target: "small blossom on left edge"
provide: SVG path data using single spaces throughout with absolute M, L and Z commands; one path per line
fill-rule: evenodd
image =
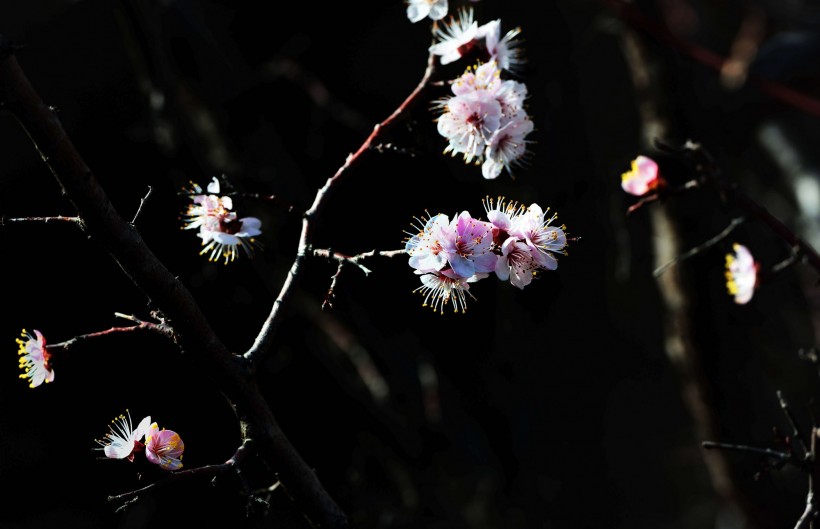
M 54 379 L 54 372 L 50 364 L 51 354 L 47 351 L 45 338 L 38 330 L 34 330 L 34 337 L 23 328 L 21 338 L 15 339 L 19 347 L 18 354 L 22 356 L 19 359 L 19 367 L 25 371 L 20 375 L 20 378 L 29 380 L 29 387 L 34 388 L 39 386 L 43 383 L 51 383 Z

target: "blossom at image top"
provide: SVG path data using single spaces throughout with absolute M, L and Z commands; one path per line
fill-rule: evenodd
M 446 16 L 448 12 L 448 0 L 407 0 L 407 8 L 406 13 L 409 20 L 414 23 L 418 22 L 428 17 L 432 20 L 440 20 Z
M 20 374 L 20 378 L 29 380 L 29 388 L 34 388 L 39 386 L 44 383 L 51 383 L 54 379 L 54 372 L 50 363 L 51 356 L 46 347 L 46 341 L 41 332 L 35 329 L 33 336 L 24 329 L 22 331 L 21 338 L 15 339 L 18 345 L 19 365 L 24 372 Z
M 145 447 L 147 459 L 152 463 L 157 465 L 166 470 L 177 470 L 182 467 L 182 458 L 184 450 L 184 444 L 180 437 L 176 432 L 164 429 L 160 430 L 156 422 L 150 425 L 145 436 Z
M 732 247 L 734 252 L 726 255 L 726 283 L 727 289 L 730 295 L 734 296 L 735 303 L 740 304 L 746 304 L 752 299 L 757 283 L 759 266 L 752 255 L 748 248 L 738 243 L 734 243 Z
M 133 427 L 129 411 L 126 409 L 126 414 L 122 414 L 113 420 L 109 426 L 109 432 L 105 434 L 103 439 L 95 440 L 101 446 L 96 449 L 103 450 L 106 457 L 113 459 L 126 459 L 133 461 L 135 453 L 140 451 L 145 447 L 141 441 L 148 431 L 151 422 L 150 415 L 140 421 L 136 428 Z

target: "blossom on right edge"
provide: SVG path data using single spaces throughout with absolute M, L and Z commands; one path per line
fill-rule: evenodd
M 758 277 L 759 265 L 755 260 L 748 248 L 738 243 L 733 243 L 732 248 L 734 253 L 727 254 L 725 264 L 726 269 L 725 274 L 727 282 L 726 284 L 729 294 L 733 296 L 736 304 L 746 304 L 752 299 L 755 289 L 758 283 Z
M 22 331 L 21 338 L 15 339 L 18 345 L 19 367 L 25 371 L 18 376 L 23 379 L 28 379 L 30 388 L 34 388 L 39 386 L 44 383 L 51 383 L 54 379 L 54 372 L 50 363 L 51 354 L 47 350 L 45 338 L 40 331 L 35 329 L 33 336 L 24 329 Z

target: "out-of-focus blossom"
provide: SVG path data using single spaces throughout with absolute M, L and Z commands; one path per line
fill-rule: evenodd
M 757 284 L 758 278 L 759 265 L 754 259 L 748 248 L 738 243 L 733 243 L 732 248 L 734 253 L 726 254 L 725 271 L 727 290 L 734 298 L 735 303 L 740 304 L 745 304 L 749 302 L 753 296 Z
M 621 185 L 624 191 L 635 196 L 641 196 L 660 187 L 663 183 L 659 173 L 658 165 L 653 159 L 639 154 L 631 163 L 631 169 L 623 173 L 621 179 Z
M 165 470 L 177 470 L 183 466 L 181 459 L 184 451 L 184 444 L 180 437 L 176 432 L 164 429 L 160 430 L 156 422 L 150 425 L 145 435 L 145 443 L 146 457 L 150 462 L 158 465 Z
M 408 19 L 413 23 L 419 22 L 428 16 L 432 20 L 439 20 L 445 17 L 448 11 L 448 0 L 407 0 L 407 9 L 406 11 Z
M 187 191 L 192 200 L 183 217 L 183 229 L 199 229 L 198 235 L 204 248 L 200 251 L 200 255 L 207 254 L 210 261 L 224 259 L 225 264 L 235 260 L 239 254 L 240 247 L 250 258 L 261 244 L 254 238 L 261 234 L 261 221 L 254 217 L 239 218 L 233 207 L 233 200 L 228 196 L 219 196 L 220 186 L 218 179 L 214 178 L 207 188 L 208 194 L 202 193 L 202 187 L 192 182 L 191 189 Z
M 106 457 L 114 459 L 126 459 L 133 461 L 135 453 L 140 451 L 145 447 L 141 441 L 147 432 L 151 423 L 150 416 L 146 417 L 140 421 L 136 428 L 133 428 L 129 410 L 126 410 L 126 414 L 123 414 L 114 419 L 109 426 L 109 432 L 101 439 L 96 440 Z
M 22 331 L 21 338 L 15 339 L 18 345 L 19 365 L 24 372 L 18 376 L 23 379 L 28 379 L 30 388 L 34 388 L 39 386 L 43 383 L 51 383 L 54 379 L 54 372 L 50 364 L 51 355 L 48 351 L 46 345 L 46 341 L 42 333 L 35 329 L 33 336 L 24 329 Z

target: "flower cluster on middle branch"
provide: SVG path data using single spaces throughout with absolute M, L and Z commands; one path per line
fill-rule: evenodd
M 535 126 L 523 106 L 528 94 L 525 83 L 509 79 L 502 79 L 502 73 L 518 70 L 524 61 L 517 39 L 520 29 L 511 30 L 501 37 L 500 19 L 480 26 L 473 19 L 472 10 L 461 10 L 458 18 L 452 18 L 450 23 L 437 31 L 439 41 L 430 47 L 430 52 L 439 56 L 441 64 L 447 64 L 464 57 L 477 57 L 477 64 L 468 67 L 464 73 L 451 83 L 452 95 L 436 101 L 435 108 L 441 113 L 437 118 L 437 131 L 449 141 L 444 153 L 461 154 L 466 162 L 482 166 L 482 174 L 485 179 L 495 179 L 505 169 L 512 177 L 514 168 L 526 162 L 528 136 Z
M 449 302 L 457 313 L 466 311 L 466 296 L 473 297 L 469 290 L 469 285 L 494 273 L 501 281 L 507 281 L 521 289 L 530 284 L 540 271 L 557 269 L 556 254 L 566 254 L 567 237 L 564 226 L 552 226 L 557 217 L 534 203 L 527 207 L 500 197 L 496 200 L 489 198 L 483 200 L 488 222 L 473 217 L 465 210 L 451 220 L 446 214 L 439 214 L 416 219 L 415 231 L 408 233 L 405 246 L 410 265 L 420 277 L 422 285 L 415 290 L 424 296 L 423 304 L 441 312 Z

